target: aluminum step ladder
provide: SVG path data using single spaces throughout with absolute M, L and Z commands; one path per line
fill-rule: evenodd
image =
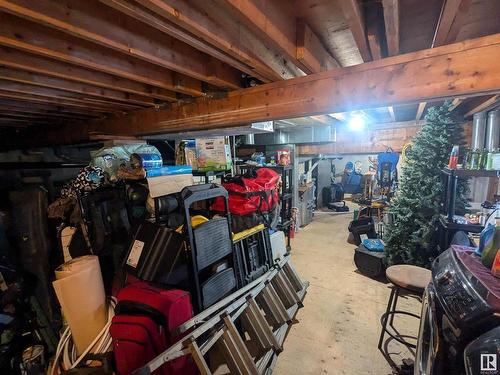
M 301 280 L 287 257 L 258 279 L 202 312 L 178 328 L 176 333 L 185 335 L 182 339 L 140 369 L 134 371 L 134 375 L 149 375 L 165 363 L 185 355 L 191 356 L 201 375 L 212 375 L 216 369 L 211 368 L 211 357 L 208 353 L 216 353 L 231 374 L 251 375 L 270 374 L 276 362 L 278 354 L 283 350 L 283 342 L 305 297 L 309 283 Z

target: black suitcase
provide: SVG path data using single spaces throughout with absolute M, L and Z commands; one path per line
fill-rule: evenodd
M 367 250 L 362 244 L 355 250 L 354 261 L 356 266 L 361 273 L 369 277 L 375 278 L 380 277 L 385 275 L 385 256 L 384 252 L 375 252 Z
M 52 278 L 49 253 L 51 247 L 49 236 L 47 218 L 47 198 L 45 189 L 37 186 L 33 186 L 10 192 L 9 196 L 11 205 L 12 228 L 13 242 L 17 246 L 19 253 L 18 261 L 20 262 L 22 269 L 28 274 L 24 277 L 35 284 L 33 288 L 35 296 L 49 320 L 55 324 L 58 322 L 58 315 L 55 308 L 55 300 L 51 283 Z

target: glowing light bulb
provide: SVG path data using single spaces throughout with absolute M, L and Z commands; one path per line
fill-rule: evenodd
M 365 122 L 363 118 L 359 116 L 354 116 L 350 119 L 348 124 L 350 129 L 354 131 L 359 131 L 363 130 L 365 126 Z

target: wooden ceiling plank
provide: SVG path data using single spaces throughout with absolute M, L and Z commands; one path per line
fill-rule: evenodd
M 51 120 L 72 119 L 70 120 L 81 119 L 88 119 L 88 117 L 82 118 L 66 116 L 60 116 L 48 114 L 38 114 L 22 112 L 18 112 L 14 110 L 8 108 L 4 108 L 0 106 L 0 118 L 4 117 L 11 118 L 18 118 L 35 119 L 37 120 L 42 119 L 47 120 L 47 119 Z
M 229 10 L 232 15 L 247 27 L 261 39 L 272 46 L 278 48 L 283 55 L 306 73 L 312 73 L 309 69 L 297 59 L 296 42 L 297 33 L 296 30 L 296 21 L 291 11 L 290 6 L 282 1 L 269 1 L 265 0 L 259 4 L 250 0 L 220 0 L 216 2 L 221 6 Z
M 134 95 L 135 94 L 140 97 L 157 99 L 162 101 L 171 102 L 178 101 L 175 92 L 119 77 L 93 70 L 86 69 L 78 66 L 46 58 L 10 48 L 0 46 L 0 65 L 15 69 L 62 79 L 73 82 L 77 82 L 107 89 L 111 89 Z
M 190 104 L 175 106 L 168 110 L 142 110 L 92 125 L 110 134 L 138 135 L 189 130 L 229 127 L 248 122 L 300 117 L 326 113 L 334 113 L 380 107 L 389 104 L 394 106 L 459 96 L 469 96 L 500 91 L 500 67 L 497 62 L 500 51 L 500 34 L 388 58 L 347 68 L 333 70 L 285 81 L 272 83 L 230 93 L 226 99 L 196 100 Z
M 63 123 L 62 118 L 44 117 L 29 115 L 23 115 L 12 113 L 8 113 L 0 111 L 0 119 L 9 120 L 23 121 L 28 122 L 40 122 L 44 123 L 51 122 Z
M 385 53 L 384 54 L 382 44 L 383 32 L 382 15 L 383 13 L 379 3 L 375 3 L 370 6 L 370 10 L 367 14 L 366 18 L 367 30 L 367 37 L 371 53 L 373 60 L 378 60 L 384 57 Z
M 489 97 L 478 105 L 467 112 L 464 116 L 466 118 L 470 117 L 476 113 L 489 109 L 494 106 L 494 105 L 500 101 L 500 95 L 496 94 Z
M 250 32 L 222 8 L 211 0 L 197 2 L 195 7 L 191 2 L 180 0 L 169 0 L 168 3 L 160 0 L 135 0 L 149 10 L 173 23 L 177 26 L 199 37 L 208 43 L 250 66 L 258 73 L 254 76 L 264 75 L 268 81 L 275 81 L 290 77 L 285 72 L 282 56 L 268 48 L 259 40 L 252 36 Z
M 329 53 L 318 38 L 313 32 L 304 19 L 297 19 L 297 45 L 296 47 L 297 59 L 308 68 L 311 72 L 315 73 L 328 70 L 340 66 L 340 65 Z
M 283 79 L 281 75 L 260 61 L 254 53 L 241 43 L 232 35 L 222 28 L 201 12 L 193 9 L 193 5 L 185 1 L 181 1 L 176 5 L 177 17 L 173 15 L 174 8 L 169 4 L 161 2 L 156 6 L 156 1 L 148 2 L 153 10 L 142 8 L 125 0 L 99 0 L 103 3 L 158 30 L 195 48 L 248 74 L 257 78 L 263 82 L 268 82 Z M 168 17 L 164 18 L 162 9 L 165 9 Z M 193 18 L 195 22 L 192 28 L 190 26 Z M 200 35 L 201 31 L 205 35 Z
M 449 109 L 450 112 L 454 110 L 463 102 L 465 98 L 457 97 L 459 98 L 454 98 L 451 103 Z
M 168 36 L 159 34 L 153 29 L 125 16 L 106 6 L 97 3 L 77 0 L 39 0 L 35 1 L 27 0 L 0 0 L 0 10 L 13 14 L 103 46 L 125 54 L 220 87 L 234 89 L 241 87 L 241 73 L 232 67 L 199 51 L 184 43 Z
M 399 16 L 400 12 L 399 7 L 399 0 L 382 0 L 387 44 L 388 54 L 390 56 L 394 56 L 399 54 L 400 33 L 399 28 Z
M 433 38 L 432 47 L 440 46 L 446 44 L 455 42 L 461 27 L 467 16 L 472 0 L 444 0 L 440 15 Z
M 131 110 L 145 108 L 142 106 L 134 105 L 126 103 L 112 101 L 89 97 L 85 95 L 68 92 L 56 89 L 33 85 L 30 83 L 22 83 L 4 80 L 0 76 L 0 89 L 20 93 L 25 93 L 48 97 L 51 98 L 59 98 L 70 101 L 92 105 L 99 107 L 125 111 L 126 110 Z
M 71 92 L 115 101 L 136 104 L 142 107 L 155 105 L 154 99 L 137 95 L 131 95 L 119 91 L 108 89 L 104 89 L 86 84 L 78 83 L 48 76 L 39 75 L 29 72 L 4 68 L 0 67 L 0 79 L 21 83 Z
M 201 82 L 192 78 L 177 74 L 167 69 L 135 59 L 128 58 L 122 54 L 80 39 L 69 36 L 37 24 L 0 12 L 0 45 L 17 49 L 38 55 L 81 66 L 90 69 L 118 76 L 127 79 L 166 89 L 183 93 L 189 95 L 202 96 Z
M 60 115 L 64 117 L 71 117 L 92 118 L 100 116 L 93 112 L 88 112 L 83 109 L 75 108 L 67 108 L 59 106 L 49 103 L 31 103 L 28 107 L 24 101 L 12 99 L 0 99 L 0 108 L 15 112 L 38 114 L 47 114 Z
M 366 62 L 371 61 L 372 59 L 365 29 L 365 23 L 363 14 L 359 4 L 357 0 L 340 0 L 341 7 L 350 29 L 363 61 Z
M 416 111 L 415 121 L 419 121 L 421 119 L 426 107 L 427 103 L 428 102 L 420 102 L 418 106 L 417 113 Z
M 43 103 L 31 103 L 28 107 L 25 102 L 16 100 L 2 98 L 4 99 L 0 99 L 0 109 L 18 113 L 53 116 L 71 118 L 89 119 L 101 116 L 93 112 L 89 112 L 82 109 L 59 107 L 61 106 Z
M 250 0 L 218 0 L 217 3 L 229 10 L 235 17 L 266 43 L 277 49 L 288 59 L 306 73 L 315 73 L 338 65 L 309 27 L 301 20 L 297 21 L 288 1 L 265 1 L 260 4 Z
M 36 95 L 24 92 L 23 93 L 12 90 L 4 90 L 0 87 L 0 98 L 12 99 L 14 100 L 28 102 L 57 105 L 58 106 L 76 108 L 82 109 L 83 108 L 88 111 L 104 114 L 105 113 L 111 113 L 114 111 L 110 109 L 104 109 L 96 106 L 90 103 L 86 104 L 74 102 L 59 98 L 53 98 L 45 96 Z

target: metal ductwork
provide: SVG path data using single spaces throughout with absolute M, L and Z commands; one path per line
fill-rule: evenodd
M 500 109 L 488 112 L 488 117 L 487 121 L 486 132 L 485 146 L 489 152 L 498 148 L 500 140 Z
M 476 149 L 482 150 L 484 147 L 486 130 L 487 116 L 487 112 L 480 112 L 473 115 L 472 135 L 471 146 L 472 151 Z

